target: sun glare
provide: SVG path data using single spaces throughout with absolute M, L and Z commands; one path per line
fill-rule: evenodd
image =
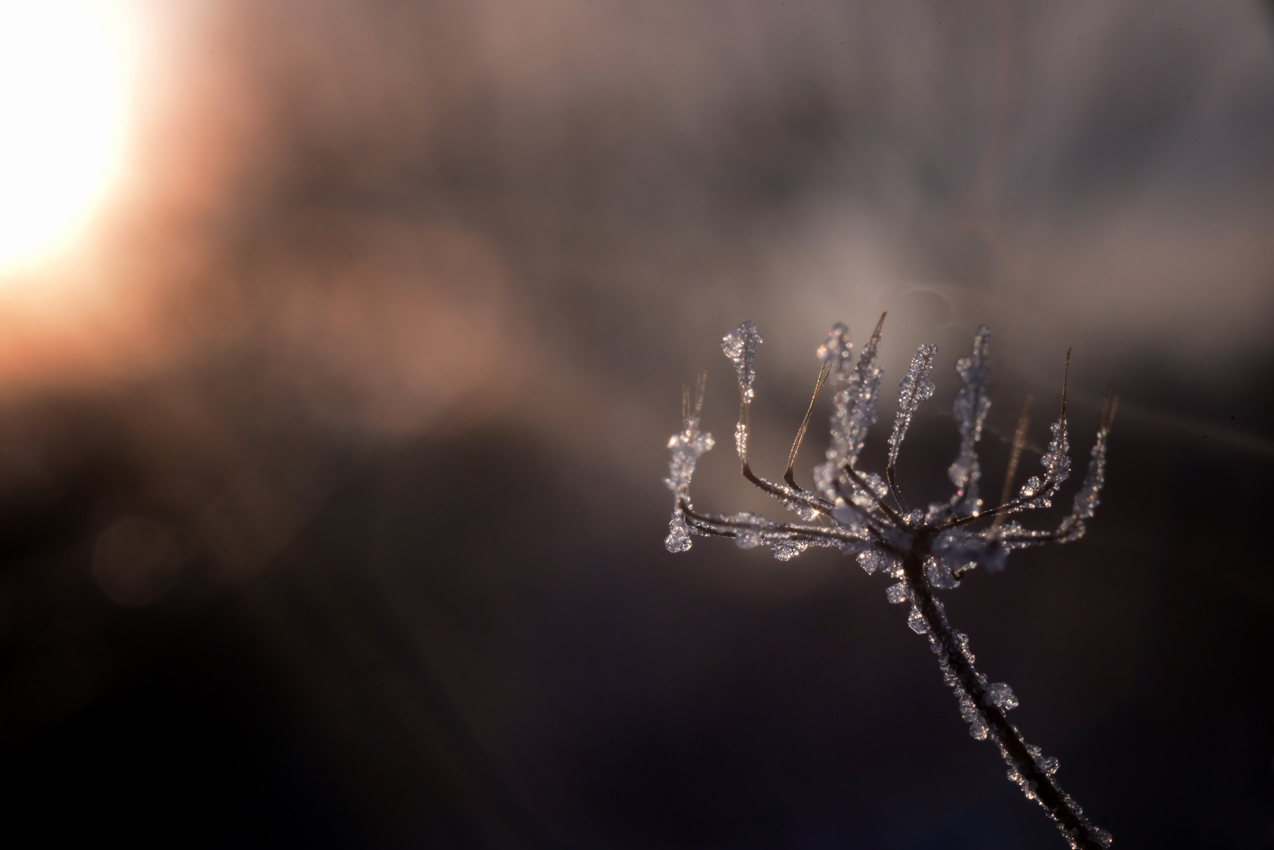
M 129 115 L 136 46 L 126 13 L 129 3 L 113 0 L 0 0 L 0 270 L 49 256 L 78 235 L 100 207 L 119 172 Z

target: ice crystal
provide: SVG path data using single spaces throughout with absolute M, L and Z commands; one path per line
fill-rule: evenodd
M 1005 711 L 1018 707 L 1019 703 L 1010 686 L 1005 683 L 994 683 L 986 688 L 986 699 L 989 705 L 993 705 Z
M 820 357 L 832 366 L 831 379 L 836 390 L 830 432 L 831 440 L 826 456 L 826 463 L 814 469 L 815 484 L 821 496 L 830 502 L 835 502 L 844 467 L 854 467 L 869 430 L 876 420 L 875 406 L 882 372 L 876 364 L 882 324 L 878 325 L 862 352 L 855 368 L 849 370 L 851 348 L 847 340 L 848 329 L 842 324 L 837 324 L 832 335 L 835 339 L 819 349 Z
M 748 429 L 742 422 L 735 426 L 735 439 L 736 451 L 740 458 L 746 458 L 748 455 L 748 437 L 749 433 Z
M 1060 486 L 1069 476 L 1070 467 L 1069 448 L 1065 410 L 1063 409 L 1059 419 L 1050 426 L 1051 439 L 1041 460 L 1046 472 L 1045 476 L 1032 476 L 1021 490 L 1020 497 L 1025 503 L 1024 507 L 1051 507 L 1053 498 L 1059 490 Z
M 745 402 L 751 401 L 754 396 L 752 385 L 755 379 L 754 360 L 756 347 L 763 341 L 754 323 L 747 320 L 740 327 L 723 338 L 722 347 L 725 354 L 735 366 L 741 393 Z
M 809 547 L 809 543 L 794 539 L 784 539 L 780 538 L 771 542 L 771 549 L 774 557 L 779 560 L 786 561 L 802 553 Z
M 670 523 L 670 531 L 664 543 L 669 552 L 684 552 L 692 546 L 684 508 L 690 507 L 689 486 L 699 457 L 713 447 L 714 443 L 711 434 L 700 431 L 699 409 L 702 403 L 702 390 L 692 408 L 688 390 L 683 393 L 683 429 L 669 439 L 668 447 L 671 451 L 670 474 L 664 483 L 674 492 L 676 503 Z
M 869 472 L 861 475 L 861 480 L 857 487 L 852 488 L 849 502 L 860 508 L 870 508 L 889 494 L 889 488 L 882 478 L 875 473 Z
M 976 514 L 982 505 L 977 486 L 981 475 L 976 449 L 981 437 L 984 420 L 990 407 L 986 392 L 990 372 L 988 362 L 990 334 L 986 326 L 980 326 L 976 334 L 971 354 L 957 361 L 956 370 L 966 385 L 957 392 L 953 407 L 953 412 L 961 438 L 960 448 L 956 459 L 949 468 L 948 473 L 950 479 L 957 489 L 952 498 L 952 505 L 961 515 Z
M 699 432 L 699 418 L 695 416 L 686 421 L 682 431 L 670 438 L 668 446 L 672 451 L 673 456 L 670 468 L 670 477 L 664 481 L 679 497 L 687 496 L 689 486 L 698 458 L 713 447 L 714 441 L 711 434 Z
M 744 512 L 729 518 L 741 528 L 735 539 L 736 544 L 741 548 L 747 549 L 756 547 L 765 544 L 760 532 L 773 527 L 773 523 L 757 515 L 748 512 Z
M 954 589 L 959 586 L 959 581 L 955 576 L 950 563 L 946 560 L 941 560 L 931 557 L 926 561 L 924 566 L 925 574 L 931 586 L 937 589 L 945 590 Z
M 698 459 L 713 446 L 712 436 L 699 430 L 702 387 L 694 405 L 684 393 L 682 430 L 670 439 L 670 473 L 665 482 L 674 493 L 674 509 L 665 546 L 675 553 L 690 548 L 692 535 L 729 537 L 744 549 L 768 546 L 776 559 L 787 560 L 814 546 L 837 548 L 853 557 L 868 575 L 879 572 L 896 581 L 886 590 L 889 603 L 908 604 L 908 626 L 926 638 L 973 738 L 994 741 L 1024 795 L 1041 804 L 1074 849 L 1109 847 L 1110 835 L 1094 826 L 1054 779 L 1058 762 L 1025 742 L 1006 714 L 1019 704 L 1011 688 L 978 672 L 967 636 L 952 627 L 937 593 L 960 587 L 962 577 L 979 566 L 992 572 L 1003 568 L 1008 552 L 1030 546 L 1079 540 L 1096 509 L 1104 482 L 1108 439 L 1117 400 L 1105 404 L 1088 468 L 1070 512 L 1054 530 L 1032 530 L 1007 516 L 1050 506 L 1070 472 L 1065 379 L 1060 412 L 1042 457 L 1043 474 L 1030 477 L 1012 499 L 1011 481 L 1025 436 L 1026 415 L 1019 426 L 1001 505 L 986 509 L 979 494 L 980 468 L 977 451 L 988 409 L 990 331 L 980 326 L 969 355 L 958 360 L 955 367 L 963 383 L 952 409 L 961 440 L 957 456 L 946 472 L 956 490 L 948 499 L 929 503 L 926 509 L 905 508 L 892 474 L 911 420 L 920 402 L 932 397 L 935 346 L 920 346 L 902 382 L 884 476 L 857 468 L 858 457 L 876 417 L 875 406 L 882 374 L 877 363 L 883 315 L 855 363 L 847 326 L 838 323 L 817 353 L 823 364 L 814 396 L 828 379 L 833 389 L 830 439 L 825 461 L 814 468 L 814 490 L 798 487 L 791 471 L 809 420 L 809 413 L 797 434 L 782 483 L 764 479 L 752 472 L 748 458 L 749 408 L 754 398 L 754 358 L 761 336 L 749 321 L 723 339 L 723 350 L 736 369 L 742 406 L 735 441 L 745 477 L 802 519 L 802 523 L 776 523 L 752 513 L 722 515 L 697 512 L 690 501 L 689 487 Z
M 960 695 L 958 699 L 962 717 L 969 726 L 971 736 L 977 740 L 986 740 L 989 730 L 984 714 L 967 695 Z
M 849 337 L 849 329 L 844 323 L 837 323 L 832 326 L 828 341 L 817 350 L 817 356 L 831 368 L 831 374 L 841 381 L 847 380 L 852 366 L 852 357 L 853 347 Z
M 674 553 L 684 552 L 690 548 L 692 543 L 681 509 L 675 509 L 672 516 L 669 533 L 665 540 L 665 546 L 668 551 Z
M 912 359 L 908 373 L 901 381 L 898 408 L 892 433 L 889 439 L 889 453 L 888 466 L 893 467 L 896 463 L 900 447 L 911 420 L 921 401 L 927 400 L 934 394 L 935 386 L 930 377 L 937 346 L 931 345 L 922 345 Z
M 1083 536 L 1086 530 L 1085 522 L 1092 518 L 1100 501 L 1099 496 L 1105 481 L 1105 471 L 1107 439 L 1117 405 L 1117 398 L 1114 403 L 1109 402 L 1103 403 L 1102 424 L 1091 452 L 1089 465 L 1083 482 L 1079 491 L 1075 494 L 1072 514 L 1061 523 L 1059 539 L 1065 542 L 1073 541 Z

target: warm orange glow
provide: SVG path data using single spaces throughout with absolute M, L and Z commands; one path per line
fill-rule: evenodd
M 41 0 L 37 2 L 0 1 L 0 269 L 41 258 L 59 249 L 81 231 L 100 207 L 119 172 L 129 114 L 137 43 L 125 3 L 96 0 Z

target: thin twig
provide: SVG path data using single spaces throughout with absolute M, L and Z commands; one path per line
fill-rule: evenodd
M 1013 484 L 1028 430 L 1031 410 L 1034 399 L 1033 395 L 1028 394 L 1016 428 L 1010 457 L 1001 494 L 997 504 L 1002 505 L 1007 503 L 1012 492 Z M 989 530 L 994 531 L 999 528 L 1003 521 L 1004 514 L 997 514 Z
M 783 478 L 793 488 L 800 490 L 794 479 L 793 470 L 801 445 L 811 419 L 815 404 L 818 398 L 831 369 L 830 363 L 825 362 L 820 370 L 809 405 L 791 448 L 786 469 Z

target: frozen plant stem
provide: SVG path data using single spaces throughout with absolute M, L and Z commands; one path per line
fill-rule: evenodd
M 890 602 L 909 605 L 908 626 L 927 638 L 973 738 L 994 741 L 1008 766 L 1008 776 L 1051 817 L 1073 849 L 1109 848 L 1111 835 L 1095 826 L 1056 781 L 1057 762 L 1026 742 L 1006 714 L 1019 703 L 1007 684 L 990 682 L 977 671 L 967 636 L 952 627 L 936 591 L 955 589 L 968 571 L 980 565 L 993 572 L 1003 569 L 1007 553 L 1018 548 L 1079 540 L 1096 508 L 1105 473 L 1106 445 L 1118 400 L 1107 397 L 1085 478 L 1074 498 L 1072 510 L 1054 530 L 1030 530 L 1007 518 L 1024 511 L 1050 507 L 1070 469 L 1066 413 L 1066 369 L 1059 417 L 1051 426 L 1052 437 L 1041 460 L 1045 474 L 1031 477 L 1011 499 L 1013 479 L 1026 434 L 1030 399 L 1018 425 L 1003 495 L 998 506 L 985 510 L 979 494 L 980 467 L 976 452 L 987 410 L 989 330 L 979 327 L 971 354 L 955 364 L 965 386 L 958 392 L 953 409 L 961 437 L 960 449 L 947 474 L 956 488 L 952 496 L 921 509 L 907 507 L 894 481 L 894 468 L 910 422 L 920 403 L 933 395 L 931 376 L 936 346 L 921 346 L 903 378 L 884 477 L 857 469 L 857 459 L 872 423 L 881 374 L 877 361 L 883 315 L 855 364 L 847 327 L 838 323 L 817 353 L 823 363 L 814 392 L 814 400 L 829 379 L 835 390 L 827 461 L 814 469 L 814 490 L 798 487 L 792 472 L 814 405 L 813 399 L 791 449 L 782 484 L 758 477 L 749 467 L 748 444 L 755 350 L 763 339 L 750 321 L 723 339 L 723 350 L 736 368 L 742 403 L 735 441 L 744 477 L 803 519 L 803 523 L 776 523 L 754 514 L 716 515 L 695 511 L 688 488 L 699 456 L 713 447 L 712 436 L 699 430 L 703 380 L 692 404 L 688 390 L 683 393 L 683 428 L 668 441 L 672 454 L 668 485 L 676 497 L 666 547 L 674 553 L 690 549 L 692 535 L 729 537 L 744 549 L 767 544 L 777 559 L 788 560 L 811 546 L 833 547 L 853 556 L 868 574 L 879 571 L 897 581 L 886 590 Z

